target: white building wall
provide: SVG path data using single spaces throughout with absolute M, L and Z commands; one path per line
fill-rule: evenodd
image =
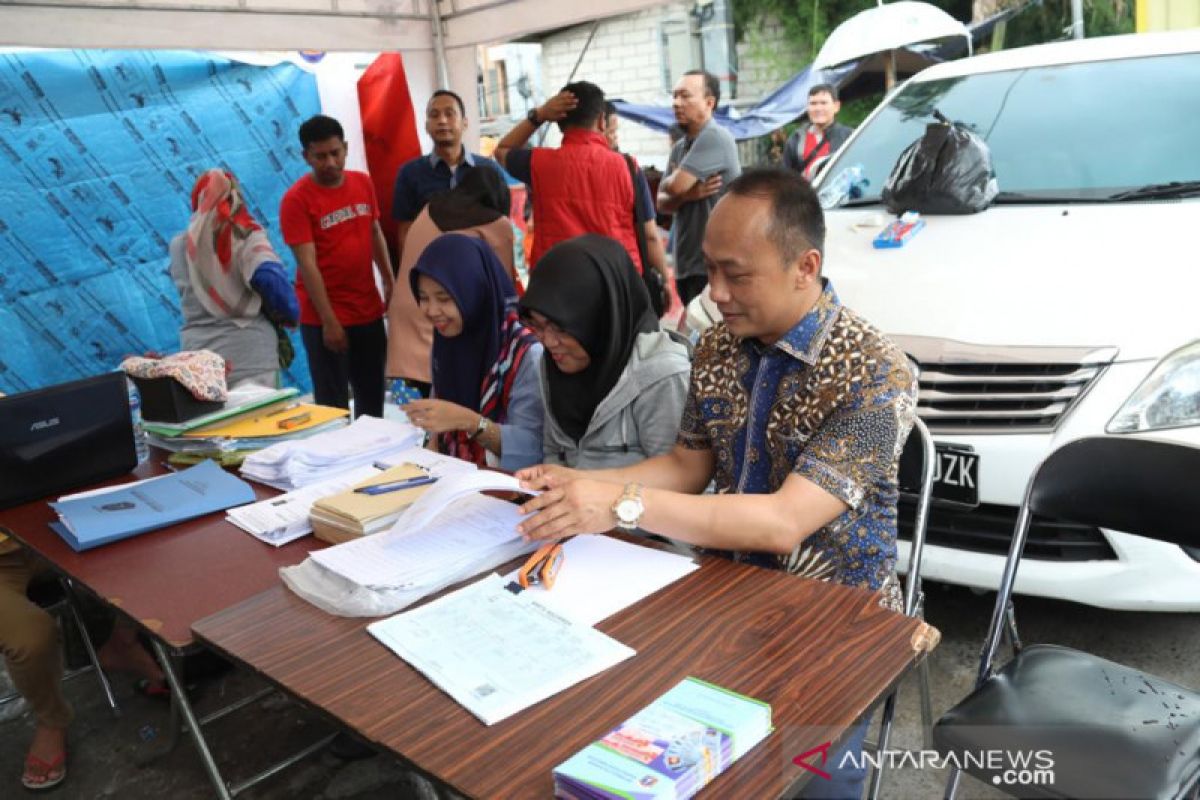
M 675 2 L 665 6 L 602 21 L 575 75 L 575 80 L 588 80 L 603 88 L 607 96 L 639 103 L 667 105 L 670 101 L 670 86 L 680 72 L 701 66 L 698 61 L 682 66 L 671 64 L 674 75 L 664 76 L 663 26 L 678 28 L 688 24 L 690 3 Z M 782 26 L 770 22 L 750 32 L 738 46 L 739 72 L 738 99 L 756 101 L 803 67 L 799 50 L 783 41 Z M 591 25 L 582 25 L 554 33 L 542 39 L 543 85 L 549 94 L 566 83 L 591 30 Z M 635 156 L 643 164 L 665 169 L 669 148 L 667 136 L 623 118 L 620 130 L 621 149 Z M 555 145 L 559 138 L 557 129 L 551 127 L 544 144 Z

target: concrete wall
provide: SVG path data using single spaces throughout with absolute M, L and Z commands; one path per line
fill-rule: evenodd
M 670 64 L 673 75 L 665 76 L 663 29 L 680 30 L 688 25 L 690 3 L 674 2 L 665 6 L 602 21 L 576 75 L 576 80 L 589 80 L 601 86 L 608 96 L 634 102 L 665 105 L 670 103 L 670 86 L 680 72 L 701 66 L 695 55 L 687 65 Z M 739 75 L 738 100 L 756 101 L 802 67 L 800 51 L 783 42 L 781 25 L 767 24 L 750 33 L 738 45 Z M 565 83 L 591 31 L 590 24 L 557 32 L 542 39 L 543 84 L 550 93 Z M 665 168 L 669 150 L 667 136 L 627 120 L 621 120 L 621 148 L 638 158 L 641 163 Z M 559 140 L 556 128 L 547 135 L 545 144 L 552 145 Z

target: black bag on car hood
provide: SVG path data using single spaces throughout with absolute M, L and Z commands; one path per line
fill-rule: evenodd
M 983 139 L 960 123 L 952 123 L 936 110 L 932 112 L 938 121 L 928 125 L 923 136 L 904 150 L 897 161 L 883 188 L 882 199 L 891 212 L 900 214 L 906 211 L 915 211 L 925 214 L 970 214 L 984 210 L 998 194 L 998 186 L 992 170 L 990 151 Z

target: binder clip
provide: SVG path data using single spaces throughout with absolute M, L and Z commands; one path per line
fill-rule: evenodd
M 510 592 L 517 594 L 533 585 L 542 585 L 548 590 L 552 589 L 565 557 L 564 551 L 561 543 L 556 542 L 542 546 L 529 558 L 519 571 L 517 581 L 510 582 L 506 587 Z

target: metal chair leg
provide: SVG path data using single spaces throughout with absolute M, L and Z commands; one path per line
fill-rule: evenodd
M 934 750 L 933 737 L 933 718 L 928 660 L 928 656 L 918 665 L 918 677 L 922 731 L 922 739 L 924 748 L 928 750 Z
M 952 767 L 948 778 L 944 795 L 944 800 L 954 800 L 959 784 L 961 777 L 961 771 L 957 768 Z
M 1007 604 L 1005 615 L 1006 628 L 1012 650 L 1014 656 L 1020 653 L 1022 649 L 1022 645 L 1017 627 L 1015 615 L 1015 608 L 1011 600 Z
M 70 579 L 65 577 L 60 579 L 66 599 L 66 604 L 72 620 L 79 634 L 96 675 L 102 691 L 110 708 L 115 716 L 120 717 L 121 711 L 107 676 L 100 664 L 97 653 L 85 627 L 82 616 L 78 609 L 74 584 Z
M 156 639 L 152 639 L 151 643 L 165 675 L 172 694 L 172 703 L 177 705 L 199 754 L 204 768 L 220 800 L 231 800 L 232 796 L 216 764 L 181 683 L 172 664 L 172 660 L 163 647 Z
M 879 757 L 877 765 L 872 767 L 867 796 L 869 800 L 878 800 L 885 760 L 883 756 L 887 749 L 889 744 L 898 690 L 892 690 L 884 704 L 880 725 L 877 745 L 875 751 Z

